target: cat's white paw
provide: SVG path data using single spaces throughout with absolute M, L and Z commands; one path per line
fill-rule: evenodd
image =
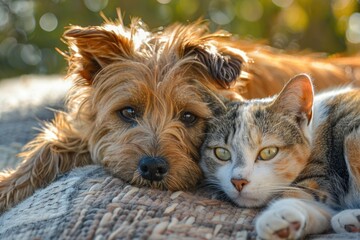
M 292 206 L 285 206 L 275 209 L 271 209 L 267 210 L 259 216 L 256 222 L 257 239 L 265 239 L 263 240 L 272 239 L 301 239 L 304 235 L 304 228 L 306 224 L 306 216 L 296 208 Z
M 360 209 L 349 209 L 340 212 L 334 216 L 332 217 L 331 222 L 332 227 L 334 231 L 338 233 L 353 232 L 360 232 Z

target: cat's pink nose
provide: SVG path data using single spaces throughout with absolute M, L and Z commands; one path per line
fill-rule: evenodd
M 240 192 L 241 192 L 244 186 L 250 182 L 245 179 L 238 179 L 232 178 L 231 181 L 234 187 Z

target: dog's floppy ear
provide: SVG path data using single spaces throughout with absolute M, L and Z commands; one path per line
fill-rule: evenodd
M 69 63 L 69 71 L 79 74 L 91 84 L 97 72 L 112 62 L 123 59 L 128 59 L 132 57 L 134 52 L 134 43 L 128 30 L 119 25 L 112 25 L 112 28 L 104 26 L 96 27 L 86 27 L 72 26 L 64 33 L 63 37 L 69 47 L 69 54 L 66 56 Z
M 214 80 L 215 79 L 220 86 L 227 89 L 231 87 L 238 77 L 240 77 L 242 64 L 246 61 L 246 57 L 245 53 L 239 50 L 225 45 L 221 47 L 221 42 L 214 40 L 198 43 L 189 43 L 186 45 L 184 50 L 185 56 L 194 55 L 196 59 L 202 63 L 206 67 L 208 72 Z

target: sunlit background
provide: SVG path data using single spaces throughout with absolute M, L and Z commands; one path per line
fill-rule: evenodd
M 0 79 L 25 74 L 43 74 L 64 73 L 66 64 L 55 48 L 66 49 L 65 45 L 60 39 L 65 27 L 71 24 L 85 26 L 102 24 L 102 19 L 99 14 L 100 10 L 113 20 L 116 16 L 116 8 L 120 7 L 125 16 L 125 23 L 129 23 L 129 17 L 140 16 L 148 25 L 151 30 L 177 21 L 184 22 L 192 21 L 201 17 L 209 19 L 211 29 L 215 30 L 220 28 L 228 30 L 242 38 L 258 40 L 263 39 L 275 47 L 292 51 L 301 50 L 324 52 L 331 54 L 339 52 L 353 54 L 360 51 L 360 5 L 358 0 L 116 0 L 0 0 Z

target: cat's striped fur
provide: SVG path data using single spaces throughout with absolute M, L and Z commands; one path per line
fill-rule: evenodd
M 256 228 L 259 239 L 297 239 L 309 234 L 320 233 L 329 229 L 331 225 L 336 232 L 360 232 L 360 90 L 349 87 L 320 94 L 314 97 L 313 88 L 310 77 L 304 73 L 290 80 L 279 95 L 270 98 L 231 103 L 229 104 L 227 113 L 212 121 L 209 127 L 207 136 L 202 148 L 201 165 L 208 183 L 214 186 L 240 207 L 269 207 L 256 219 Z

